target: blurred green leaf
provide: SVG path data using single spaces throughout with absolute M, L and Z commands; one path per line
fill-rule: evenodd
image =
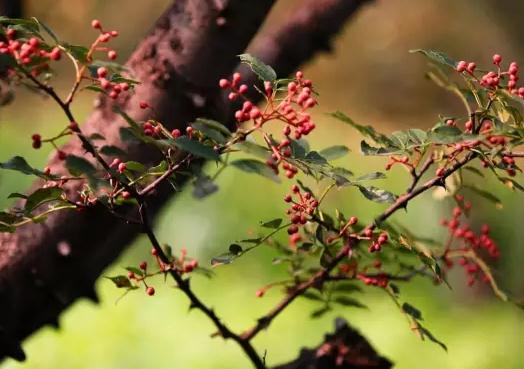
M 279 228 L 283 221 L 283 219 L 281 218 L 278 218 L 262 223 L 261 226 L 267 228 L 275 229 Z
M 336 145 L 324 149 L 318 152 L 324 158 L 329 161 L 331 160 L 335 160 L 344 156 L 348 154 L 350 151 L 346 146 L 342 145 Z
M 120 275 L 119 276 L 109 277 L 105 277 L 113 282 L 117 288 L 127 288 L 132 287 L 132 285 L 130 281 L 127 277 L 128 276 Z
M 55 178 L 57 177 L 47 175 L 41 171 L 33 168 L 28 164 L 24 158 L 19 156 L 15 156 L 6 162 L 0 164 L 0 168 L 5 169 L 14 170 L 22 173 L 28 175 L 34 175 L 43 178 Z
M 418 49 L 417 49 L 410 50 L 410 53 L 420 53 L 424 55 L 430 60 L 438 64 L 447 66 L 453 69 L 455 69 L 457 64 L 457 62 L 453 60 L 448 56 L 444 53 L 439 51 L 434 50 Z
M 380 203 L 392 203 L 397 200 L 397 196 L 388 191 L 372 186 L 367 187 L 361 185 L 357 185 L 362 194 L 368 199 Z
M 201 158 L 216 161 L 220 161 L 220 158 L 217 152 L 211 147 L 203 144 L 195 140 L 191 140 L 186 136 L 182 136 L 174 140 L 174 143 L 176 147 L 186 152 L 194 155 Z
M 46 188 L 40 188 L 35 191 L 28 196 L 25 203 L 24 212 L 27 214 L 29 214 L 34 210 L 41 205 L 47 202 L 60 199 L 64 191 L 60 188 L 54 187 L 48 187 Z
M 232 162 L 231 161 L 231 165 L 245 172 L 251 173 L 255 173 L 267 178 L 277 183 L 280 183 L 280 180 L 273 170 L 264 163 L 260 161 L 253 159 L 239 159 Z
M 274 82 L 277 77 L 276 73 L 273 68 L 265 64 L 257 58 L 249 54 L 240 54 L 239 57 L 242 63 L 247 64 L 252 70 L 261 80 L 265 82 L 265 81 Z

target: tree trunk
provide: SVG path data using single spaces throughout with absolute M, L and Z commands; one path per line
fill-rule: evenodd
M 218 79 L 231 74 L 238 63 L 236 56 L 244 51 L 273 5 L 273 0 L 248 1 L 244 0 L 177 0 L 156 23 L 152 31 L 138 46 L 126 64 L 134 77 L 142 82 L 133 95 L 123 97 L 117 103 L 128 114 L 137 120 L 151 118 L 150 114 L 170 128 L 183 128 L 197 117 L 207 117 L 227 122 L 228 112 L 217 84 Z M 9 356 L 21 360 L 25 357 L 19 342 L 44 324 L 58 325 L 59 314 L 80 296 L 97 300 L 93 285 L 97 277 L 122 251 L 140 231 L 136 226 L 127 225 L 101 208 L 96 207 L 82 212 L 70 211 L 52 215 L 45 223 L 25 225 L 14 234 L 0 234 L 0 357 Z M 283 27 L 257 37 L 250 50 L 275 67 L 280 76 L 287 74 L 309 59 L 317 50 L 326 50 L 330 39 L 365 0 L 307 0 L 302 3 L 300 11 L 290 17 Z M 124 160 L 137 160 L 150 165 L 159 158 L 144 145 L 120 142 L 119 129 L 126 124 L 112 109 L 115 102 L 102 96 L 97 99 L 97 106 L 82 128 L 87 135 L 97 132 L 105 137 L 105 142 L 96 141 L 100 145 L 115 145 L 130 153 Z M 167 186 L 160 188 L 149 200 L 154 213 L 173 195 L 173 191 Z M 61 149 L 67 153 L 86 156 L 79 141 L 76 137 Z M 54 174 L 64 172 L 63 163 L 54 156 L 48 164 Z M 83 186 L 77 180 L 66 184 L 66 191 L 73 197 Z M 139 108 L 139 101 L 146 101 L 153 109 L 145 111 Z

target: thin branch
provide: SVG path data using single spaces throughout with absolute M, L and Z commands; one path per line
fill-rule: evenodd
M 249 341 L 249 340 L 242 337 L 236 334 L 225 324 L 221 321 L 213 310 L 205 305 L 195 294 L 191 289 L 189 284 L 189 280 L 184 280 L 177 270 L 169 270 L 171 276 L 176 282 L 179 288 L 186 296 L 190 300 L 191 308 L 196 308 L 206 315 L 214 324 L 217 328 L 221 336 L 225 339 L 231 339 L 239 345 L 257 369 L 265 369 L 265 364 Z M 143 229 L 157 253 L 162 262 L 169 264 L 170 260 L 164 252 L 152 229 L 147 211 L 147 206 L 139 196 L 139 211 L 141 218 Z
M 311 287 L 322 285 L 327 279 L 331 271 L 344 259 L 351 255 L 351 250 L 359 241 L 358 237 L 350 237 L 347 242 L 339 251 L 330 263 L 326 267 L 315 274 L 307 281 L 300 284 L 293 289 L 272 309 L 265 315 L 257 320 L 257 322 L 254 326 L 243 333 L 242 337 L 247 340 L 251 340 L 264 329 L 268 327 L 271 323 L 287 306 Z M 410 201 L 421 194 L 434 187 L 443 185 L 445 178 L 450 175 L 475 158 L 475 154 L 470 153 L 461 160 L 458 161 L 440 177 L 436 177 L 426 182 L 426 183 L 399 197 L 396 202 L 375 219 L 373 223 L 367 226 L 362 233 L 367 229 L 373 230 L 397 211 L 406 208 Z

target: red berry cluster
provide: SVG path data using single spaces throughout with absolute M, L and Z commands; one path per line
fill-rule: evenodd
M 190 273 L 198 267 L 198 261 L 195 259 L 187 259 L 187 250 L 183 247 L 179 257 L 174 259 L 169 263 L 164 263 L 160 258 L 156 249 L 152 247 L 151 253 L 155 258 L 156 263 L 160 271 L 148 273 L 148 265 L 147 261 L 143 261 L 138 265 L 141 272 L 139 276 L 134 272 L 130 270 L 127 275 L 128 279 L 134 281 L 138 284 L 143 283 L 146 290 L 147 295 L 151 296 L 155 294 L 155 288 L 147 284 L 146 279 L 150 277 L 168 272 L 170 270 L 176 270 L 181 274 Z
M 290 216 L 291 224 L 287 230 L 290 237 L 290 244 L 294 246 L 302 239 L 299 233 L 300 227 L 306 223 L 317 208 L 319 204 L 310 192 L 306 192 L 302 193 L 300 189 L 296 184 L 291 187 L 292 194 L 288 194 L 284 198 L 285 203 L 290 203 L 293 205 L 287 210 L 287 214 Z M 296 200 L 292 199 L 295 195 Z
M 291 146 L 290 148 L 291 142 L 287 137 L 277 144 L 268 139 L 266 141 L 270 147 L 272 151 L 271 157 L 266 161 L 266 165 L 268 165 L 277 175 L 279 172 L 279 166 L 282 165 L 282 167 L 285 171 L 286 178 L 292 179 L 298 172 L 298 168 L 285 160 L 285 158 L 291 157 L 292 153 Z
M 122 82 L 118 83 L 112 82 L 106 78 L 108 75 L 108 69 L 105 67 L 99 67 L 97 70 L 97 75 L 98 79 L 97 80 L 101 88 L 109 92 L 109 96 L 113 99 L 117 99 L 121 93 L 130 90 L 130 85 L 126 82 Z
M 369 229 L 366 229 L 365 234 L 367 237 L 368 233 L 371 240 L 371 244 L 368 249 L 369 252 L 377 252 L 381 251 L 383 245 L 387 243 L 388 239 L 388 234 L 385 232 L 380 233 L 380 234 L 377 238 L 373 240 L 372 235 Z
M 517 84 L 519 78 L 518 74 L 519 70 L 519 66 L 517 62 L 511 62 L 506 70 L 503 70 L 501 66 L 502 58 L 499 54 L 494 54 L 492 58 L 493 64 L 497 67 L 497 71 L 489 71 L 485 73 L 478 79 L 474 74 L 477 65 L 473 62 L 461 61 L 457 63 L 456 70 L 460 73 L 467 73 L 477 80 L 481 86 L 492 89 L 503 88 L 508 90 L 512 94 L 518 95 L 522 98 L 524 98 L 524 87 L 518 87 Z M 507 82 L 504 85 L 503 82 Z
M 304 135 L 308 135 L 315 127 L 308 110 L 318 104 L 313 95 L 312 82 L 303 78 L 303 73 L 298 71 L 292 81 L 288 83 L 285 96 L 278 96 L 272 83 L 267 81 L 263 84 L 267 102 L 266 107 L 262 110 L 252 103 L 245 95 L 248 90 L 248 86 L 240 83 L 242 78 L 239 73 L 235 73 L 231 80 L 221 79 L 218 85 L 223 89 L 230 89 L 228 97 L 231 101 L 241 98 L 245 100 L 241 108 L 235 112 L 235 117 L 238 123 L 253 121 L 255 128 L 261 128 L 267 121 L 276 120 L 286 123 L 283 132 L 284 137 L 280 143 L 265 138 L 272 151 L 272 157 L 266 162 L 278 175 L 278 169 L 281 164 L 288 178 L 292 178 L 297 174 L 298 170 L 295 166 L 287 162 L 284 158 L 292 156 L 290 136 L 298 140 Z
M 102 43 L 106 43 L 112 38 L 116 38 L 119 34 L 117 30 L 109 31 L 104 31 L 100 21 L 94 18 L 91 23 L 92 27 L 100 31 L 100 35 L 95 42 L 95 44 Z M 110 60 L 114 60 L 117 58 L 117 54 L 115 50 L 107 48 L 97 48 L 97 51 L 103 51 L 107 52 L 107 56 Z
M 451 219 L 446 219 L 442 220 L 441 224 L 449 229 L 451 237 L 451 241 L 462 242 L 458 249 L 465 253 L 471 250 L 476 252 L 481 251 L 485 252 L 489 257 L 496 260 L 500 257 L 500 250 L 494 241 L 489 235 L 490 229 L 487 224 L 482 225 L 480 232 L 476 233 L 472 230 L 468 224 L 463 224 L 461 218 L 463 214 L 463 210 L 458 206 L 453 209 L 453 214 Z M 476 279 L 482 278 L 487 281 L 490 278 L 484 274 L 478 264 L 473 261 L 470 261 L 466 258 L 461 258 L 459 262 L 464 268 L 469 277 L 468 281 L 468 285 L 473 285 Z M 471 209 L 471 203 L 467 202 L 463 202 L 465 210 Z M 448 267 L 452 267 L 453 263 L 446 257 L 445 258 Z M 446 253 L 446 254 L 456 249 L 451 248 L 451 242 Z M 457 198 L 458 202 L 463 201 L 463 197 L 459 194 Z
M 100 87 L 108 92 L 108 95 L 113 99 L 117 99 L 121 93 L 130 90 L 130 85 L 126 82 L 112 82 L 109 78 L 109 70 L 105 67 L 99 67 L 97 70 L 97 81 Z M 106 52 L 108 59 L 113 60 L 117 59 L 117 54 L 115 50 L 105 47 L 98 47 L 99 44 L 108 42 L 113 38 L 118 37 L 118 31 L 104 31 L 100 22 L 101 21 L 95 19 L 91 22 L 92 28 L 99 30 L 100 34 L 91 47 L 91 51 L 99 51 Z
M 118 158 L 116 158 L 111 162 L 110 167 L 112 168 L 116 168 L 118 172 L 122 174 L 123 173 L 127 170 L 127 166 L 126 163 L 122 162 L 122 160 Z
M 36 37 L 32 37 L 28 39 L 22 38 L 17 38 L 17 32 L 15 29 L 7 27 L 2 29 L 6 39 L 0 41 L 0 54 L 9 55 L 13 57 L 19 65 L 31 67 L 30 72 L 33 77 L 38 76 L 41 72 L 49 69 L 48 61 L 57 61 L 61 59 L 61 51 L 59 47 L 54 47 L 51 49 L 42 43 L 40 39 Z

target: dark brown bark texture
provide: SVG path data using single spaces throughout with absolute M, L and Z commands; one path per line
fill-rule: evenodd
M 23 1 L 21 0 L 0 0 L 0 14 L 1 16 L 5 16 L 11 18 L 21 18 L 23 13 Z
M 140 121 L 153 117 L 171 128 L 183 128 L 197 117 L 207 117 L 228 122 L 229 111 L 217 84 L 218 79 L 231 74 L 238 64 L 237 55 L 244 51 L 266 17 L 273 4 L 274 0 L 177 0 L 156 23 L 149 35 L 141 42 L 126 64 L 134 78 L 141 81 L 134 94 L 124 97 L 116 102 L 127 114 Z M 0 234 L 0 358 L 7 356 L 22 360 L 25 356 L 20 346 L 22 340 L 40 327 L 47 324 L 57 326 L 60 313 L 81 296 L 98 301 L 93 286 L 96 279 L 102 272 L 141 231 L 135 226 L 127 225 L 101 208 L 96 207 L 82 212 L 71 211 L 59 213 L 49 217 L 45 223 L 25 225 L 14 234 Z M 320 50 L 328 50 L 329 40 L 338 31 L 353 12 L 368 0 L 309 0 L 301 3 L 299 11 L 292 15 L 284 26 L 258 36 L 248 50 L 274 66 L 279 75 L 288 74 Z M 118 131 L 127 124 L 112 110 L 115 102 L 102 96 L 98 98 L 94 111 L 81 127 L 85 134 L 99 133 L 105 137 L 105 142 L 96 141 L 96 145 L 115 145 L 128 152 L 127 160 L 137 160 L 150 165 L 159 159 L 156 152 L 139 143 L 122 142 Z M 156 212 L 174 193 L 167 184 L 149 198 L 152 214 Z M 76 137 L 61 149 L 67 153 L 88 157 Z M 53 173 L 64 173 L 63 164 L 53 156 L 48 164 Z M 66 191 L 74 197 L 83 185 L 77 181 L 66 184 Z M 152 109 L 143 111 L 139 107 L 139 101 L 147 101 Z
M 349 325 L 345 320 L 338 318 L 335 323 L 335 333 L 326 335 L 323 343 L 316 348 L 312 349 L 303 349 L 297 359 L 291 362 L 272 368 L 275 369 L 331 369 L 335 368 L 340 369 L 390 369 L 392 366 L 391 362 L 377 353 L 365 338 Z

